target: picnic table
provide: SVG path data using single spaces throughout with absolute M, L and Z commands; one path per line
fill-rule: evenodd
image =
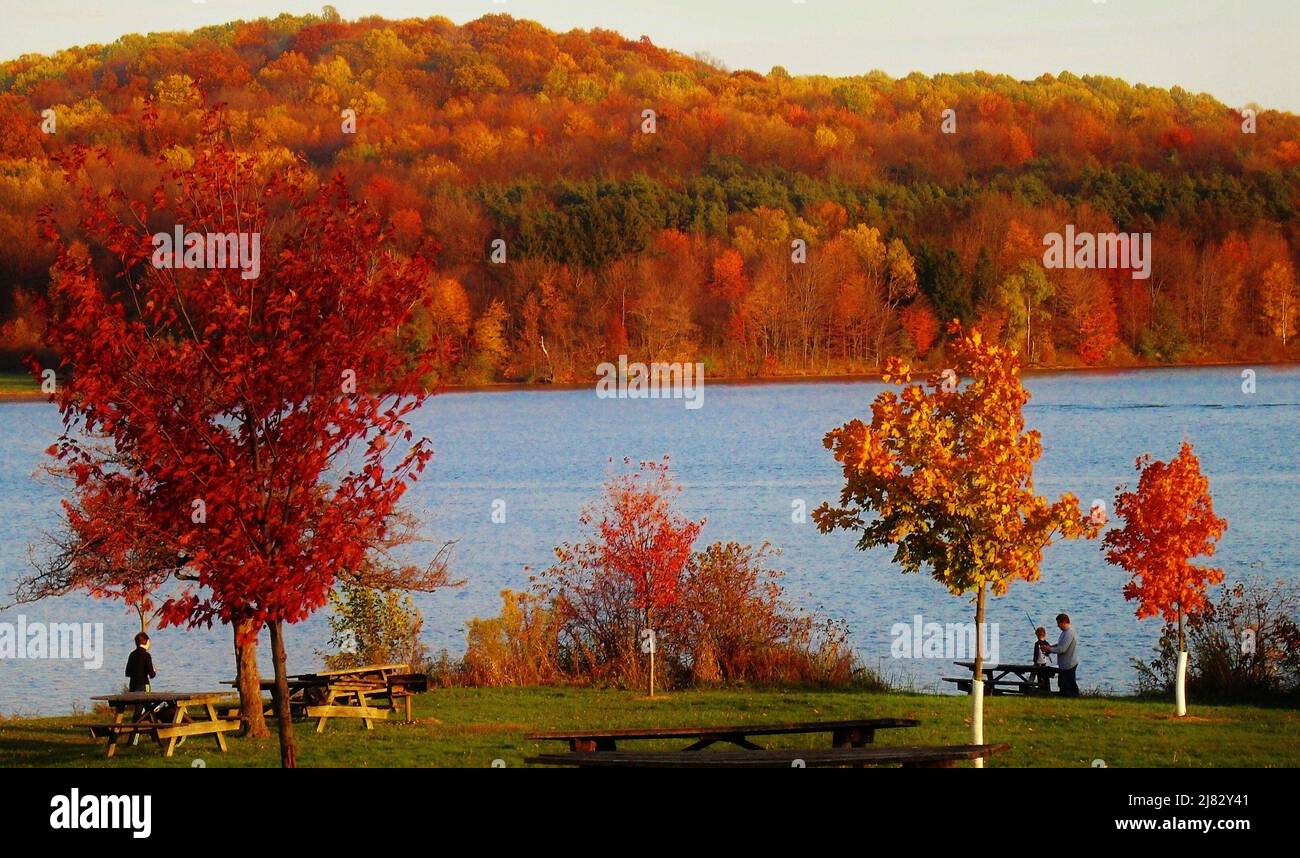
M 215 705 L 231 697 L 230 692 L 182 692 L 150 691 L 96 696 L 91 699 L 107 703 L 114 713 L 114 721 L 110 724 L 85 724 L 93 738 L 108 739 L 107 756 L 113 757 L 121 740 L 126 736 L 149 735 L 161 746 L 166 739 L 164 756 L 171 757 L 180 738 L 196 735 L 213 735 L 221 752 L 228 750 L 223 733 L 240 729 L 240 721 L 218 718 Z M 205 717 L 195 717 L 192 708 Z M 127 720 L 128 711 L 134 714 Z
M 1016 664 L 1003 664 L 989 665 L 985 664 L 982 669 L 986 687 L 991 695 L 1014 694 L 1034 695 L 1035 694 L 1050 694 L 1050 678 L 1056 675 L 1059 671 L 1057 667 L 1050 665 Z M 972 686 L 972 676 L 964 677 L 943 677 L 944 681 L 955 683 L 960 691 L 970 693 Z M 955 661 L 954 664 L 973 672 L 974 661 Z M 1039 676 L 1043 677 L 1043 685 L 1039 681 Z
M 831 733 L 831 748 L 859 748 L 874 741 L 875 730 L 918 726 L 919 720 L 903 718 L 873 718 L 848 720 L 759 725 L 740 725 L 705 727 L 636 728 L 529 733 L 524 738 L 532 740 L 555 740 L 568 741 L 571 752 L 588 753 L 617 751 L 617 742 L 627 740 L 695 739 L 684 751 L 697 751 L 719 742 L 726 742 L 751 751 L 765 750 L 749 737 L 780 735 Z
M 1009 743 L 993 744 L 926 746 L 881 746 L 822 749 L 801 749 L 722 751 L 704 753 L 595 751 L 583 753 L 550 753 L 527 758 L 529 764 L 570 766 L 586 768 L 806 768 L 897 765 L 907 768 L 950 768 L 959 761 L 986 758 L 997 752 L 1009 750 Z
M 357 667 L 316 672 L 302 677 L 312 681 L 325 681 L 324 698 L 306 708 L 306 716 L 318 718 L 317 732 L 322 732 L 329 717 L 345 717 L 362 718 L 367 729 L 373 729 L 373 718 L 387 718 L 390 711 L 395 711 L 398 698 L 404 700 L 406 721 L 411 721 L 411 694 L 417 690 L 427 690 L 427 678 L 410 674 L 410 665 L 402 663 L 361 665 Z M 387 708 L 375 707 L 371 698 L 387 699 Z
M 349 668 L 294 675 L 287 678 L 290 709 L 308 718 L 318 718 L 316 732 L 323 732 L 330 717 L 360 718 L 367 729 L 373 729 L 373 720 L 387 718 L 390 711 L 395 711 L 397 700 L 404 700 L 406 720 L 411 720 L 411 697 L 414 692 L 427 690 L 427 678 L 409 673 L 408 664 L 373 664 Z M 274 693 L 275 680 L 260 680 L 260 690 Z M 387 707 L 375 706 L 376 698 L 387 701 Z M 275 715 L 269 708 L 265 714 Z M 226 681 L 230 685 L 235 685 L 236 681 Z

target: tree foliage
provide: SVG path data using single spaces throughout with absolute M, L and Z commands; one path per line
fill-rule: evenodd
M 407 253 L 430 235 L 445 243 L 441 272 L 463 288 L 470 329 L 483 335 L 477 348 L 466 334 L 438 330 L 438 343 L 453 343 L 428 381 L 586 380 L 615 344 L 644 361 L 701 355 L 720 371 L 738 375 L 876 370 L 912 336 L 922 295 L 939 317 L 982 327 L 1005 341 L 1024 340 L 1026 361 L 1051 364 L 1294 358 L 1300 117 L 1261 108 L 1253 135 L 1242 133 L 1242 115 L 1206 96 L 1068 73 L 1025 81 L 980 72 L 895 79 L 878 72 L 843 78 L 734 71 L 605 30 L 553 32 L 531 22 L 494 14 L 457 26 L 445 18 L 346 21 L 324 14 L 235 22 L 186 34 L 155 34 L 0 63 L 0 351 L 8 363 L 29 351 L 40 320 L 20 296 L 47 292 L 51 257 L 30 226 L 41 206 L 53 204 L 64 224 L 76 219 L 56 161 L 77 145 L 109 149 L 123 190 L 144 199 L 164 166 L 184 167 L 203 135 L 204 104 L 230 103 L 232 136 L 264 169 L 282 169 L 301 156 L 321 183 L 336 173 L 393 228 L 396 246 Z M 1068 223 L 1093 231 L 1152 231 L 1153 280 L 1111 284 L 1061 271 L 1022 271 L 1042 255 L 1042 236 Z M 907 274 L 880 278 L 875 253 L 838 253 L 836 237 L 873 229 L 891 257 L 915 261 L 915 291 Z M 542 360 L 532 328 L 547 305 L 558 308 L 550 321 L 566 340 Z M 509 263 L 485 266 L 483 249 L 496 238 L 507 242 Z M 650 107 L 660 117 L 654 134 L 640 133 L 640 111 Z M 957 111 L 959 134 L 940 133 L 941 109 Z M 47 108 L 59 121 L 54 135 L 39 130 Z M 791 261 L 793 240 L 806 242 L 807 261 Z M 1233 264 L 1197 266 L 1207 252 Z M 355 111 L 356 129 L 344 130 L 342 111 Z

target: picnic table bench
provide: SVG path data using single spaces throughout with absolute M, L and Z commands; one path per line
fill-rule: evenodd
M 991 695 L 1016 694 L 1030 695 L 1050 693 L 1050 678 L 1059 672 L 1057 667 L 1050 665 L 1016 664 L 983 665 L 982 671 L 986 688 Z M 955 683 L 960 691 L 970 693 L 972 688 L 972 675 L 963 677 L 943 677 L 943 681 Z M 973 672 L 974 661 L 955 661 L 954 664 Z M 1046 680 L 1046 684 L 1040 684 L 1039 679 L 1040 675 Z
M 1009 743 L 973 745 L 849 747 L 845 748 L 718 751 L 704 753 L 595 751 L 582 753 L 549 753 L 527 758 L 529 764 L 567 766 L 586 768 L 809 768 L 899 765 L 906 768 L 951 768 L 959 761 L 986 758 L 997 752 L 1009 750 Z
M 360 718 L 367 729 L 373 729 L 373 719 L 386 719 L 399 700 L 404 701 L 406 720 L 411 721 L 413 693 L 427 691 L 427 676 L 409 673 L 409 664 L 376 664 L 343 669 L 293 675 L 287 679 L 290 696 L 290 709 L 304 717 L 317 719 L 316 732 L 323 732 L 330 717 Z M 275 680 L 260 680 L 260 689 L 274 694 Z M 265 714 L 275 716 L 271 704 L 264 701 Z M 388 703 L 384 707 L 373 705 L 377 698 Z M 236 681 L 226 681 L 230 685 L 235 685 Z
M 221 752 L 228 750 L 223 733 L 240 729 L 240 722 L 219 717 L 216 710 L 217 705 L 231 696 L 229 692 L 178 692 L 151 691 L 147 692 L 130 692 L 92 697 L 93 700 L 105 702 L 114 711 L 114 721 L 110 723 L 83 724 L 89 731 L 92 739 L 108 739 L 107 756 L 113 757 L 121 740 L 125 737 L 146 734 L 150 736 L 161 746 L 165 739 L 164 756 L 171 757 L 179 740 L 192 735 L 213 735 Z M 190 709 L 195 709 L 207 718 L 196 718 Z M 127 720 L 128 711 L 133 713 L 131 720 Z
M 344 700 L 344 708 L 351 708 L 346 701 L 356 700 L 358 706 L 366 706 L 366 697 L 378 697 L 387 701 L 387 710 L 396 711 L 397 701 L 403 700 L 406 721 L 412 721 L 412 694 L 428 691 L 428 681 L 425 675 L 412 673 L 409 665 L 404 663 L 363 665 L 358 667 L 318 672 L 309 676 L 325 680 L 329 687 L 329 698 L 323 705 L 336 707 L 337 701 Z M 359 717 L 350 711 L 343 717 Z M 323 729 L 323 719 L 317 730 Z M 309 712 L 309 717 L 317 717 Z
M 684 751 L 697 751 L 721 741 L 752 751 L 764 750 L 748 737 L 779 735 L 831 733 L 833 748 L 860 747 L 873 742 L 876 729 L 914 727 L 920 723 L 916 719 L 894 718 L 875 718 L 834 721 L 804 722 L 767 725 L 740 725 L 705 727 L 636 728 L 527 733 L 526 740 L 567 740 L 571 751 L 587 753 L 616 751 L 617 742 L 623 740 L 696 739 Z

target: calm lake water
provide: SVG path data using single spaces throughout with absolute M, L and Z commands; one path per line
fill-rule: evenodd
M 837 496 L 841 478 L 821 436 L 850 418 L 864 415 L 881 384 L 831 383 L 707 386 L 703 409 L 688 411 L 680 400 L 601 400 L 590 390 L 444 394 L 429 400 L 415 423 L 435 441 L 436 460 L 409 498 L 436 541 L 455 539 L 454 572 L 469 581 L 462 589 L 417 596 L 430 648 L 462 653 L 466 620 L 497 613 L 501 589 L 527 587 L 526 567 L 544 568 L 556 543 L 579 537 L 578 512 L 598 491 L 610 463 L 671 455 L 687 514 L 708 518 L 700 545 L 724 539 L 776 545 L 789 601 L 845 620 L 864 661 L 930 690 L 946 690 L 949 661 L 890 659 L 891 627 L 921 614 L 925 622 L 971 622 L 974 609 L 925 576 L 899 574 L 887 550 L 859 553 L 850 534 L 820 535 L 811 522 L 792 522 L 793 503 L 803 500 L 808 510 Z M 1086 504 L 1098 497 L 1110 504 L 1117 482 L 1133 482 L 1133 459 L 1146 451 L 1167 460 L 1185 436 L 1193 441 L 1211 483 L 1217 511 L 1231 522 L 1216 559 L 1231 578 L 1254 574 L 1295 579 L 1300 562 L 1300 367 L 1258 368 L 1255 394 L 1242 393 L 1241 367 L 1044 375 L 1031 377 L 1027 423 L 1042 432 L 1045 450 L 1036 472 L 1037 489 L 1052 496 L 1070 490 Z M 1058 545 L 1047 551 L 1039 583 L 1017 585 L 991 604 L 989 622 L 999 624 L 1002 661 L 1025 661 L 1032 639 L 1026 612 L 1044 626 L 1061 610 L 1071 613 L 1081 638 L 1081 685 L 1123 691 L 1134 685 L 1131 657 L 1149 657 L 1160 622 L 1138 622 L 1120 593 L 1124 575 L 1104 562 L 1097 542 Z M 61 713 L 88 704 L 90 695 L 118 691 L 137 620 L 119 604 L 71 596 L 0 612 L 0 622 L 102 622 L 106 636 L 103 668 L 88 671 L 79 661 L 0 660 L 0 713 Z M 0 603 L 28 568 L 28 547 L 58 523 L 58 490 L 33 478 L 60 425 L 54 407 L 41 403 L 6 403 L 0 414 Z M 160 630 L 153 637 L 159 686 L 209 689 L 233 675 L 230 633 L 222 628 L 209 631 Z M 324 610 L 287 635 L 291 673 L 315 669 L 329 633 Z M 506 523 L 492 523 L 497 500 L 505 502 Z

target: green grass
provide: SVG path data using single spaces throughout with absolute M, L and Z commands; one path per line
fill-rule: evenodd
M 561 742 L 529 742 L 522 737 L 528 731 L 604 726 L 715 725 L 865 717 L 913 717 L 923 722 L 916 728 L 879 731 L 876 740 L 884 745 L 969 742 L 969 701 L 966 697 L 848 691 L 717 690 L 673 692 L 651 700 L 632 692 L 570 688 L 438 689 L 416 698 L 415 723 L 380 722 L 371 733 L 353 719 L 331 719 L 323 736 L 314 733 L 314 723 L 295 722 L 301 766 L 392 767 L 451 766 L 488 767 L 496 758 L 515 768 L 537 751 L 564 751 Z M 1189 718 L 1174 719 L 1171 702 L 1087 697 L 1078 699 L 997 697 L 986 701 L 986 741 L 1011 742 L 1012 750 L 994 757 L 992 766 L 1087 766 L 1099 758 L 1111 767 L 1300 767 L 1300 711 L 1243 706 L 1192 706 Z M 277 766 L 277 741 L 229 737 L 229 754 L 219 754 L 212 737 L 192 737 L 168 760 L 150 740 L 120 750 L 114 760 L 104 758 L 104 742 L 93 742 L 74 724 L 107 720 L 103 715 L 0 721 L 0 766 L 190 766 L 201 757 L 207 766 Z M 772 747 L 821 746 L 829 737 L 773 737 Z M 625 747 L 648 750 L 681 748 L 681 742 L 636 742 Z
M 36 379 L 28 373 L 0 372 L 0 395 L 7 394 L 26 394 L 37 393 L 39 389 Z

